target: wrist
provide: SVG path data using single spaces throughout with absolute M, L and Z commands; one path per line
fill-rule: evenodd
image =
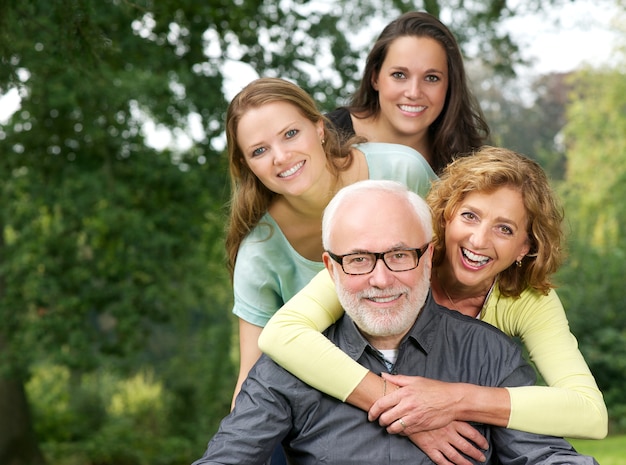
M 455 384 L 454 403 L 454 418 L 463 421 L 474 421 L 492 425 L 506 427 L 510 416 L 510 398 L 508 392 L 505 388 L 493 387 L 487 387 L 470 384 L 465 384 L 459 383 Z

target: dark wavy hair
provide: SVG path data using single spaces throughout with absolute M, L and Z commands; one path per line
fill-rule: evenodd
M 367 58 L 363 75 L 358 90 L 354 95 L 348 109 L 356 118 L 366 118 L 379 115 L 380 109 L 378 93 L 371 83 L 380 71 L 391 44 L 398 38 L 408 36 L 432 38 L 442 45 L 446 52 L 449 83 L 445 104 L 440 115 L 431 125 L 429 129 L 432 146 L 432 167 L 438 174 L 454 158 L 478 148 L 485 144 L 489 136 L 489 128 L 475 98 L 469 89 L 462 56 L 458 43 L 449 29 L 435 17 L 425 12 L 408 12 L 388 24 L 377 39 Z

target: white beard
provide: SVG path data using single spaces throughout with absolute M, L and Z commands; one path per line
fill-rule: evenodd
M 338 297 L 345 311 L 362 331 L 367 334 L 378 337 L 384 337 L 401 335 L 408 331 L 414 323 L 425 302 L 430 288 L 430 281 L 428 273 L 424 272 L 415 289 L 404 286 L 383 289 L 375 288 L 370 288 L 355 294 L 346 291 L 337 275 L 338 271 L 335 267 L 335 280 Z M 404 298 L 401 297 L 397 305 L 381 309 L 369 304 L 368 298 L 386 296 L 403 294 Z

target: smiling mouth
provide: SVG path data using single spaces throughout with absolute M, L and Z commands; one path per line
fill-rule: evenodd
M 302 161 L 295 165 L 291 168 L 278 174 L 278 178 L 279 177 L 283 178 L 288 177 L 294 174 L 303 166 L 305 162 L 303 161 Z
M 419 113 L 424 111 L 427 107 L 425 106 L 417 106 L 403 105 L 399 105 L 399 108 L 403 111 L 411 113 Z
M 401 294 L 395 294 L 397 295 L 387 296 L 378 296 L 380 297 L 373 296 L 367 297 L 367 299 L 373 302 L 378 303 L 388 303 L 393 301 L 399 298 Z
M 466 261 L 473 266 L 478 267 L 486 265 L 492 258 L 482 255 L 476 254 L 465 248 L 461 248 L 462 254 Z

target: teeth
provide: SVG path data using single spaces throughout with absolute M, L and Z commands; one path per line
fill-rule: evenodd
M 287 177 L 294 174 L 295 173 L 303 166 L 304 162 L 305 161 L 302 161 L 290 169 L 278 174 L 279 177 Z
M 400 109 L 404 111 L 414 113 L 418 113 L 426 109 L 426 107 L 424 106 L 415 106 L 403 105 L 399 105 Z
M 483 265 L 487 263 L 490 259 L 490 258 L 485 256 L 476 254 L 466 249 L 462 249 L 463 255 L 469 260 L 479 264 L 479 265 Z
M 371 300 L 378 303 L 387 303 L 397 299 L 398 296 L 391 296 L 387 297 L 369 297 L 369 300 Z

